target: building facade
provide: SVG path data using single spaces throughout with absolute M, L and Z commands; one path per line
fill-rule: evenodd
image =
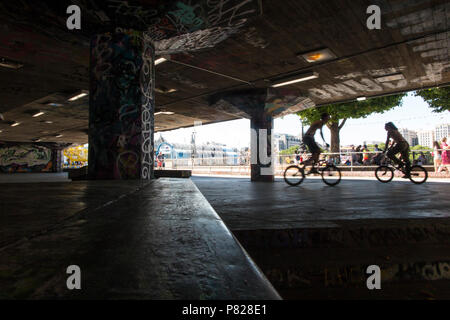
M 418 134 L 418 141 L 419 145 L 428 147 L 432 148 L 433 147 L 433 143 L 435 140 L 435 131 L 433 130 L 421 130 L 423 131 L 418 131 L 417 136 Z
M 442 124 L 435 127 L 435 140 L 437 141 L 441 141 L 442 138 L 450 136 L 450 124 Z
M 406 139 L 410 146 L 414 146 L 418 144 L 418 135 L 416 131 L 411 130 L 404 128 L 400 128 L 399 131 L 405 139 Z
M 300 146 L 302 140 L 299 136 L 295 136 L 286 134 L 275 134 L 275 147 L 278 152 L 281 151 L 288 149 L 293 146 Z

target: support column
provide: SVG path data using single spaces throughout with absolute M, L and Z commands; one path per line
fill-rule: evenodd
M 91 179 L 149 179 L 153 177 L 154 89 L 154 45 L 145 33 L 131 31 L 122 33 L 109 33 L 94 36 L 91 41 L 90 74 L 89 127 L 89 175 Z
M 52 171 L 55 172 L 63 172 L 63 150 L 59 148 L 56 148 L 52 150 L 52 156 L 53 166 Z
M 250 144 L 251 160 L 251 181 L 268 182 L 274 182 L 274 171 L 275 164 L 272 153 L 273 149 L 273 138 L 272 134 L 273 122 L 273 117 L 262 110 L 256 113 L 254 111 L 251 118 L 251 140 Z

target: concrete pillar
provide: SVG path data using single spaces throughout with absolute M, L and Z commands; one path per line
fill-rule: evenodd
M 111 33 L 96 35 L 91 39 L 89 110 L 89 175 L 91 179 L 149 179 L 153 177 L 153 155 L 154 145 L 153 141 L 154 125 L 154 46 L 150 39 L 142 32 L 129 31 L 122 33 Z
M 52 167 L 53 172 L 63 172 L 63 150 L 58 148 L 56 148 L 52 150 L 52 154 L 53 168 Z
M 273 124 L 273 117 L 262 110 L 259 112 L 252 112 L 251 121 L 251 139 L 250 143 L 251 161 L 251 181 L 268 182 L 274 182 L 274 155 L 272 154 L 273 148 L 273 138 L 272 134 Z

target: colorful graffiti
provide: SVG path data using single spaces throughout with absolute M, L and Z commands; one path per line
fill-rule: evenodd
M 63 151 L 63 154 L 65 158 L 65 162 L 64 166 L 67 167 L 79 167 L 86 166 L 88 163 L 88 147 L 86 146 L 78 146 L 74 147 L 68 148 Z
M 18 145 L 13 145 L 0 147 L 0 172 L 8 173 L 23 172 L 51 172 L 53 168 L 52 154 L 52 150 L 42 146 L 30 144 L 22 144 Z
M 214 1 L 208 0 L 201 4 L 191 5 L 178 1 L 175 5 L 175 9 L 171 10 L 156 24 L 149 27 L 148 30 L 156 42 L 155 47 L 157 54 L 173 54 L 181 52 L 195 51 L 213 47 L 235 34 L 246 24 L 249 18 L 258 14 L 261 10 L 257 1 L 253 0 L 235 1 L 224 0 Z M 168 29 L 173 33 L 167 34 Z M 257 44 L 261 47 L 261 42 Z
M 91 70 L 89 142 L 89 171 L 92 176 L 98 179 L 149 179 L 152 174 L 153 163 L 154 99 L 153 95 L 154 83 L 154 71 L 153 67 L 154 55 L 154 49 L 147 34 L 130 31 L 123 31 L 119 33 L 99 35 L 93 38 L 91 45 Z

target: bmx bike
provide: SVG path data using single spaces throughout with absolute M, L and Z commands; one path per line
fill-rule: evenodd
M 324 160 L 319 160 L 318 162 L 311 165 L 306 165 L 302 164 L 296 165 L 292 165 L 286 168 L 284 172 L 284 179 L 286 183 L 292 186 L 296 186 L 301 184 L 307 175 L 315 174 L 316 175 L 320 175 L 324 183 L 330 186 L 335 186 L 340 183 L 341 179 L 341 172 L 339 168 L 332 164 Z M 311 168 L 307 172 L 306 170 L 307 166 Z
M 402 166 L 394 166 L 391 160 L 387 157 L 385 151 L 384 156 L 385 160 L 383 164 L 378 167 L 375 171 L 375 175 L 378 181 L 383 183 L 387 183 L 393 180 L 394 176 L 395 170 L 397 170 L 405 174 L 406 174 L 406 165 L 404 159 L 400 158 L 402 162 Z M 426 169 L 419 165 L 412 165 L 410 171 L 410 175 L 409 177 L 410 181 L 416 184 L 421 184 L 427 181 L 428 175 Z

